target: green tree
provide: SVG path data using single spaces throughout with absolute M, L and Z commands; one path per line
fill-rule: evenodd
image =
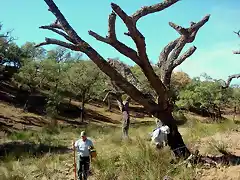
M 210 77 L 205 74 L 202 76 L 206 79 L 203 81 L 201 81 L 200 78 L 194 78 L 179 94 L 179 99 L 176 104 L 177 104 L 177 106 L 185 108 L 189 110 L 193 108 L 194 109 L 199 110 L 203 112 L 205 111 L 209 113 L 209 115 L 213 117 L 214 118 L 221 118 L 221 110 L 228 101 L 231 94 L 230 90 L 224 89 L 222 89 L 221 85 L 218 81 L 214 80 Z
M 66 85 L 64 79 L 64 72 L 67 71 L 67 67 L 69 67 L 63 62 L 59 62 L 54 59 L 46 59 L 40 62 L 40 67 L 39 71 L 40 83 L 41 89 L 45 92 L 48 98 L 47 106 L 47 110 L 50 115 L 54 116 L 58 113 L 57 109 L 63 99 L 63 97 L 61 93 L 65 91 L 67 86 Z
M 105 76 L 99 69 L 92 61 L 79 61 L 75 63 L 72 63 L 70 68 L 65 72 L 65 84 L 69 84 L 68 87 L 69 87 L 68 91 L 71 91 L 75 96 L 81 103 L 81 121 L 83 122 L 84 120 L 85 104 L 90 101 L 90 100 L 99 98 L 103 92 L 105 88 Z
M 46 54 L 46 50 L 44 48 L 40 47 L 36 48 L 35 45 L 37 45 L 33 42 L 26 42 L 25 44 L 21 46 L 22 56 L 23 58 L 27 58 L 36 60 L 40 60 L 44 59 Z

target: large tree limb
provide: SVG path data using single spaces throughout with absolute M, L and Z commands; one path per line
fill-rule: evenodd
M 180 0 L 164 0 L 166 1 L 150 6 L 145 6 L 141 8 L 141 9 L 137 11 L 131 16 L 136 23 L 140 18 L 149 14 L 161 11 L 169 7 L 175 3 L 179 1 Z
M 226 85 L 222 86 L 223 89 L 225 89 L 229 87 L 231 82 L 234 78 L 238 78 L 236 79 L 240 78 L 240 74 L 232 74 L 234 75 L 230 75 L 227 80 L 224 84 Z
M 77 34 L 69 24 L 68 22 L 60 11 L 56 5 L 53 1 L 54 0 L 44 0 L 49 7 L 49 10 L 54 14 L 57 19 L 56 22 L 59 22 L 61 25 L 61 26 L 64 30 L 71 38 L 75 40 L 79 43 L 84 43 L 84 42 Z M 58 23 L 54 23 L 56 24 Z
M 146 48 L 145 38 L 139 31 L 136 26 L 132 17 L 127 15 L 117 4 L 111 3 L 111 6 L 114 12 L 120 17 L 127 27 L 129 32 L 128 35 L 132 38 L 136 45 L 139 58 L 141 62 L 140 68 L 141 67 L 142 69 L 144 74 L 148 80 L 149 80 L 150 84 L 159 96 L 163 97 L 167 95 L 165 86 L 163 84 L 159 78 L 154 71 L 151 65 L 147 55 Z M 165 100 L 165 98 L 161 98 L 158 100 L 160 100 L 159 104 L 162 108 L 163 109 L 167 108 Z M 165 102 L 160 102 L 163 100 Z

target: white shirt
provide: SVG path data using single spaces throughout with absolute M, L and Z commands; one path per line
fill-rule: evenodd
M 75 144 L 75 148 L 77 148 L 78 155 L 82 157 L 86 157 L 90 156 L 89 147 L 92 146 L 93 146 L 93 144 L 91 140 L 87 139 L 85 140 L 87 141 L 83 141 L 82 139 L 80 139 L 76 141 Z
M 167 134 L 171 133 L 170 132 L 170 130 L 168 126 L 162 126 L 158 128 L 153 131 L 151 135 L 152 137 L 151 136 L 152 142 L 159 144 L 158 143 L 162 144 L 164 140 L 165 142 L 167 139 Z

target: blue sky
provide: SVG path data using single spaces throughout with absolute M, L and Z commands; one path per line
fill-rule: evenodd
M 176 69 L 187 72 L 191 77 L 198 76 L 202 73 L 205 72 L 214 78 L 220 78 L 225 79 L 231 74 L 240 73 L 240 55 L 233 55 L 232 50 L 240 49 L 240 39 L 232 32 L 240 29 L 239 16 L 240 18 L 240 0 L 182 0 L 171 7 L 161 12 L 150 15 L 141 19 L 138 24 L 139 29 L 145 35 L 147 46 L 147 50 L 149 57 L 153 63 L 157 62 L 160 51 L 167 43 L 179 36 L 168 24 L 170 21 L 183 26 L 188 27 L 191 21 L 198 21 L 207 14 L 211 14 L 210 20 L 199 32 L 195 41 L 186 47 L 193 45 L 197 46 L 197 51 L 181 65 Z M 99 1 L 67 0 L 54 0 L 69 22 L 83 39 L 88 42 L 104 57 L 118 57 L 126 63 L 133 64 L 130 60 L 121 55 L 110 46 L 97 41 L 92 37 L 88 35 L 88 30 L 93 30 L 104 36 L 107 34 L 107 22 L 108 16 L 111 11 L 110 3 L 113 2 L 119 5 L 129 14 L 131 14 L 144 5 L 149 5 L 161 2 L 158 0 L 137 0 L 133 1 L 121 0 L 103 0 Z M 52 23 L 55 19 L 53 15 L 48 11 L 48 7 L 43 0 L 1 0 L 1 17 L 0 21 L 4 24 L 5 30 L 10 29 L 14 29 L 13 35 L 18 38 L 17 44 L 22 45 L 27 41 L 39 43 L 46 37 L 58 38 L 58 36 L 46 30 L 42 30 L 37 27 Z M 117 22 L 117 34 L 119 39 L 135 49 L 135 47 L 130 38 L 122 34 L 127 31 L 124 25 L 118 17 Z M 236 80 L 232 83 L 240 83 L 240 80 Z M 53 46 L 44 47 L 48 49 Z

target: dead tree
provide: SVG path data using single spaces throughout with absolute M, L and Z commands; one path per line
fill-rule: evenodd
M 53 23 L 49 25 L 39 27 L 41 28 L 50 30 L 64 37 L 68 42 L 61 41 L 56 39 L 49 38 L 45 38 L 45 42 L 38 44 L 37 47 L 51 44 L 62 46 L 75 51 L 79 51 L 86 54 L 116 85 L 118 87 L 127 94 L 135 101 L 142 105 L 146 110 L 159 119 L 165 124 L 169 126 L 171 132 L 168 136 L 168 142 L 172 150 L 177 157 L 186 156 L 191 155 L 183 140 L 178 130 L 175 120 L 172 115 L 172 109 L 169 102 L 168 91 L 167 85 L 171 75 L 171 71 L 177 66 L 194 53 L 196 47 L 194 46 L 181 55 L 180 54 L 186 44 L 193 42 L 199 29 L 208 21 L 210 15 L 205 16 L 203 19 L 196 23 L 192 22 L 190 28 L 184 28 L 173 23 L 169 23 L 171 27 L 177 31 L 180 35 L 179 38 L 169 43 L 164 49 L 160 56 L 159 66 L 164 70 L 161 79 L 155 73 L 150 63 L 146 50 L 146 45 L 145 38 L 142 33 L 138 30 L 137 25 L 138 20 L 147 15 L 161 11 L 171 6 L 180 0 L 166 0 L 160 3 L 150 6 L 143 7 L 132 15 L 128 15 L 124 10 L 115 3 L 111 3 L 112 12 L 109 16 L 108 23 L 108 35 L 104 37 L 90 30 L 89 34 L 100 41 L 110 45 L 122 54 L 134 61 L 141 69 L 158 96 L 157 101 L 147 96 L 128 81 L 109 64 L 98 52 L 79 36 L 76 32 L 70 25 L 53 1 L 54 0 L 44 0 L 49 7 L 49 9 L 55 16 L 57 20 Z M 128 30 L 125 34 L 133 40 L 136 46 L 136 50 L 129 47 L 117 39 L 115 28 L 116 16 L 119 16 L 126 26 Z

